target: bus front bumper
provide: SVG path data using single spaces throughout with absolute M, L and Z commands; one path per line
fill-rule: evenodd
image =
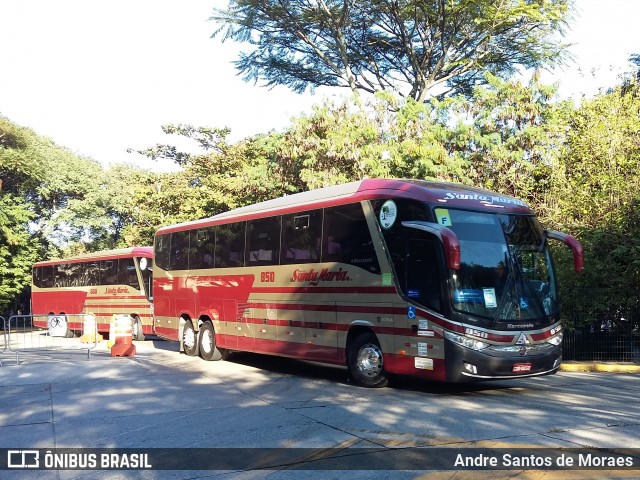
M 537 350 L 528 347 L 513 353 L 493 352 L 488 349 L 480 351 L 471 350 L 445 339 L 446 377 L 447 382 L 469 382 L 489 380 L 520 378 L 547 375 L 556 373 L 560 367 L 562 356 L 562 346 L 550 346 L 543 349 Z

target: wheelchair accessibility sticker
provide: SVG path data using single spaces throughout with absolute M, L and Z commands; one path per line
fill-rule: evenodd
M 412 306 L 408 306 L 407 315 L 408 319 L 412 319 L 416 318 L 416 307 Z

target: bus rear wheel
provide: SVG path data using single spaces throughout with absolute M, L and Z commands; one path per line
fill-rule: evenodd
M 384 387 L 388 385 L 388 375 L 384 369 L 383 355 L 378 341 L 375 335 L 370 332 L 364 332 L 359 334 L 348 347 L 347 356 L 349 372 L 356 383 L 362 386 L 371 388 Z
M 142 329 L 142 324 L 141 319 L 137 316 L 132 316 L 132 336 L 133 340 L 141 341 L 145 340 L 145 336 Z
M 183 330 L 182 337 L 183 348 L 185 353 L 190 356 L 195 356 L 198 352 L 198 348 L 197 335 L 193 327 L 191 320 L 186 320 Z
M 215 344 L 215 333 L 212 325 L 208 320 L 201 325 L 198 339 L 199 349 L 201 358 L 208 361 L 221 359 L 221 354 L 217 350 Z

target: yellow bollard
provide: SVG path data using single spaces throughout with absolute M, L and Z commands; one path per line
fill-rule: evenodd
M 115 343 L 115 326 L 117 315 L 113 314 L 110 322 L 109 339 L 107 343 L 107 348 L 111 349 Z
M 97 328 L 95 316 L 91 314 L 85 314 L 83 320 L 83 333 L 81 337 L 80 336 L 81 343 L 87 343 L 85 344 L 101 342 L 103 339 L 102 335 L 97 333 Z

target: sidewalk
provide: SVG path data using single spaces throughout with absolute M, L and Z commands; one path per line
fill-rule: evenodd
M 563 361 L 560 368 L 560 371 L 569 372 L 591 372 L 614 373 L 640 373 L 640 365 L 634 363 L 622 362 L 587 362 L 567 361 Z

